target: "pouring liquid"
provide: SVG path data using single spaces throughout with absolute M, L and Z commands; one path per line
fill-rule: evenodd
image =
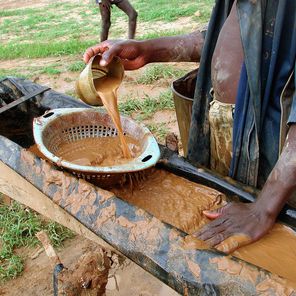
M 124 158 L 132 158 L 131 153 L 126 141 L 121 124 L 117 101 L 117 90 L 118 86 L 121 82 L 121 79 L 117 77 L 110 77 L 106 75 L 100 78 L 94 79 L 94 84 L 96 89 L 99 94 L 103 104 L 111 118 L 118 132 L 119 137 Z

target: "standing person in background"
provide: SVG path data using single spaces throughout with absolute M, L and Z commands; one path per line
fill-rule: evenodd
M 108 35 L 111 24 L 111 8 L 113 4 L 114 4 L 128 15 L 129 21 L 128 38 L 130 39 L 134 39 L 135 35 L 137 21 L 137 17 L 138 15 L 136 11 L 133 7 L 128 0 L 97 0 L 95 1 L 99 4 L 102 21 L 101 31 L 100 38 L 101 42 L 106 40 L 108 39 Z

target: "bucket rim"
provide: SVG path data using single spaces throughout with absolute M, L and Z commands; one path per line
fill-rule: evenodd
M 174 86 L 174 83 L 178 81 L 179 80 L 176 80 L 171 83 L 171 88 L 173 92 L 174 93 L 181 98 L 191 102 L 195 101 L 194 100 L 194 98 L 190 98 L 185 96 L 177 91 Z

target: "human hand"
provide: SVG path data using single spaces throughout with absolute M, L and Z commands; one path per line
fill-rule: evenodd
M 205 226 L 194 235 L 198 238 L 206 242 L 209 246 L 214 247 L 222 252 L 229 253 L 233 252 L 234 250 L 258 240 L 266 234 L 271 229 L 275 222 L 275 217 L 272 217 L 266 213 L 265 209 L 253 203 L 248 204 L 242 203 L 230 203 L 214 211 L 205 211 L 203 212 L 206 217 L 210 219 L 214 219 L 215 220 Z
M 147 48 L 143 47 L 143 42 L 132 40 L 107 40 L 99 44 L 91 47 L 86 50 L 83 57 L 84 62 L 87 63 L 89 62 L 90 58 L 97 54 L 102 54 L 102 57 L 100 63 L 101 66 L 105 66 L 109 64 L 115 56 L 118 56 L 122 61 L 125 70 L 135 70 L 140 68 L 148 63 L 148 53 Z

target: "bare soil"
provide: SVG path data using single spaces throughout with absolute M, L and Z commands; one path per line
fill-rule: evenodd
M 0 287 L 0 295 L 15 296 L 53 296 L 52 275 L 53 268 L 47 256 L 41 247 L 39 247 L 34 250 L 22 250 L 27 254 L 27 258 L 23 275 L 6 283 Z M 144 270 L 127 259 L 126 259 L 121 266 L 109 273 L 115 275 L 115 277 L 110 277 L 107 285 L 106 296 L 138 296 L 142 295 L 149 296 L 177 296 L 177 293 Z M 67 241 L 62 249 L 58 251 L 59 256 L 65 267 L 73 266 L 83 254 L 94 247 L 94 243 L 80 236 L 76 236 L 75 238 Z M 118 285 L 118 291 L 116 285 L 116 281 Z M 37 257 L 34 259 L 31 257 Z
M 9 0 L 5 1 L 1 1 L 0 5 L 1 9 L 13 9 L 31 7 L 29 8 L 36 7 L 41 7 L 47 5 L 48 5 L 49 1 L 47 0 L 25 0 L 21 1 L 15 0 Z

